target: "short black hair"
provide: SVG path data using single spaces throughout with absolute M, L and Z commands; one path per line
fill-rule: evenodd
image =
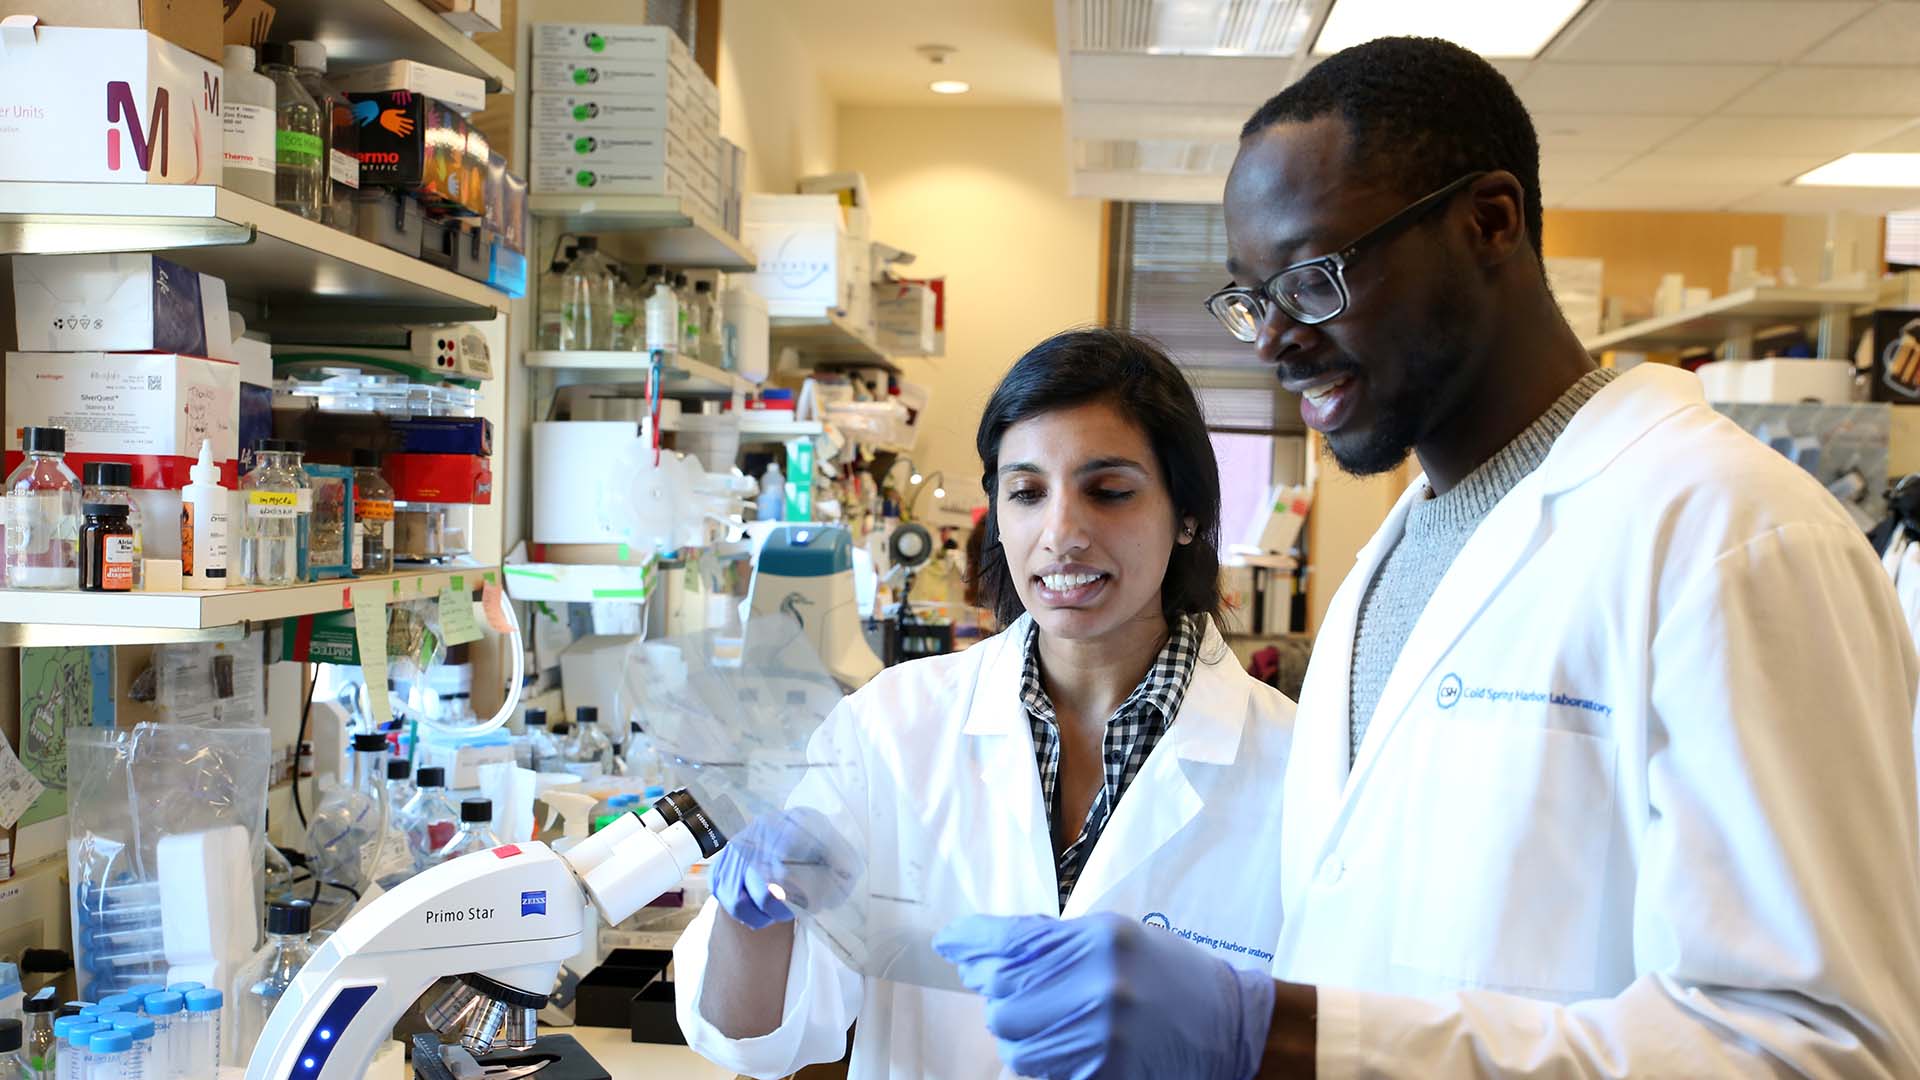
M 973 577 L 982 603 L 992 609 L 1004 627 L 1025 611 L 1009 571 L 997 523 L 997 486 L 1000 443 L 1007 429 L 1025 418 L 1096 402 L 1109 402 L 1141 429 L 1151 446 L 1178 519 L 1194 520 L 1193 540 L 1173 547 L 1160 593 L 1165 617 L 1208 615 L 1217 619 L 1221 606 L 1218 553 L 1221 501 L 1217 460 L 1200 406 L 1190 384 L 1162 347 L 1150 338 L 1119 329 L 1088 328 L 1065 331 L 1040 342 L 1017 361 L 996 387 L 982 415 L 976 438 L 989 508 L 978 530 L 985 534 Z
M 1335 53 L 1260 107 L 1242 128 L 1243 139 L 1281 122 L 1307 122 L 1332 113 L 1343 119 L 1353 144 L 1353 164 L 1373 177 L 1386 180 L 1416 199 L 1472 171 L 1504 170 L 1516 177 L 1524 189 L 1523 216 L 1536 257 L 1542 255 L 1542 211 L 1538 139 L 1528 112 L 1503 74 L 1475 53 L 1442 39 L 1388 36 Z

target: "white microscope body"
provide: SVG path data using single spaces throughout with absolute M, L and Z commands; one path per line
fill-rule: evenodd
M 589 902 L 611 924 L 617 924 L 683 879 L 695 862 L 715 854 L 725 840 L 694 806 L 688 813 L 623 817 L 563 854 L 534 841 L 459 857 L 405 881 L 348 920 L 303 967 L 276 1007 L 247 1066 L 246 1080 L 361 1080 L 399 1017 L 439 978 L 456 974 L 462 979 L 427 1011 L 427 1021 L 445 1036 L 458 1032 L 464 1045 L 477 1054 L 498 1047 L 530 1049 L 534 1038 L 533 1018 L 554 984 L 563 961 L 581 952 Z

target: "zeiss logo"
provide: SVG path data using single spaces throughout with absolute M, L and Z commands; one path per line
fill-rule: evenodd
M 535 914 L 547 915 L 547 893 L 543 890 L 538 891 L 523 891 L 520 900 L 522 918 Z

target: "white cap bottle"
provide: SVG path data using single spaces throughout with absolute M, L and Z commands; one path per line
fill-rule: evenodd
M 210 440 L 203 440 L 198 461 L 190 469 L 190 483 L 182 488 L 181 531 L 182 581 L 186 590 L 214 590 L 227 588 L 231 490 L 220 485 L 218 469 L 213 459 Z

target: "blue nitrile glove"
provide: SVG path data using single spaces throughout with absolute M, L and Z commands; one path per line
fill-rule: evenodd
M 1079 918 L 970 916 L 951 923 L 934 940 L 935 949 L 958 968 L 962 982 L 987 998 L 987 1024 L 999 1043 L 1000 1057 L 1014 1073 L 1043 1080 L 1170 1077 L 1244 1080 L 1257 1072 L 1271 1019 L 1275 984 L 1266 972 L 1241 970 L 1178 936 L 1115 913 L 1099 913 Z
M 822 911 L 845 901 L 859 869 L 851 848 L 825 816 L 810 808 L 795 808 L 759 817 L 728 842 L 711 868 L 711 890 L 719 906 L 737 921 L 754 930 L 794 919 L 794 914 L 781 895 L 803 910 Z

